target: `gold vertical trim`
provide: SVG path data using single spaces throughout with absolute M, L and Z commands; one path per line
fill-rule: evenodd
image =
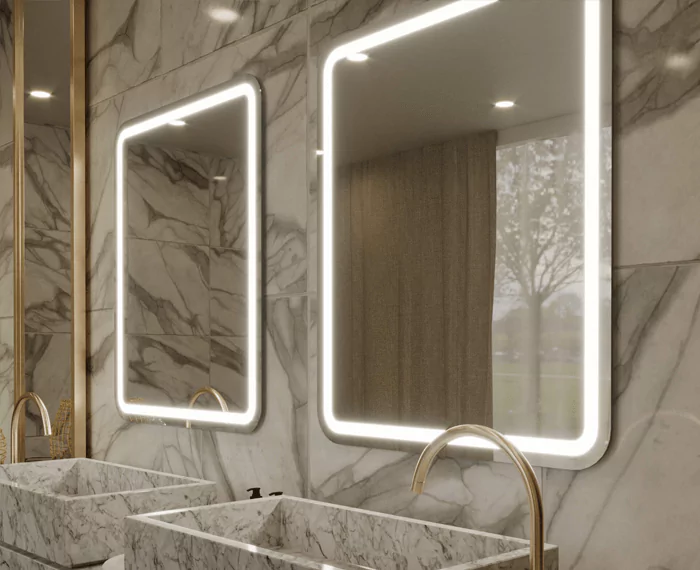
M 14 189 L 14 339 L 14 400 L 16 404 L 25 392 L 25 341 L 24 326 L 25 322 L 24 293 L 25 247 L 25 205 L 24 114 L 25 93 L 24 78 L 24 0 L 14 0 L 14 82 L 13 96 L 14 102 L 13 125 L 14 147 L 13 173 Z M 23 416 L 20 420 L 17 452 L 20 461 L 24 461 L 24 442 L 25 424 Z
M 71 118 L 71 164 L 72 186 L 71 222 L 72 286 L 72 360 L 71 364 L 73 385 L 73 449 L 74 457 L 87 457 L 87 375 L 86 364 L 87 358 L 86 291 L 86 91 L 85 0 L 71 0 L 70 5 L 71 39 L 71 87 L 70 96 Z

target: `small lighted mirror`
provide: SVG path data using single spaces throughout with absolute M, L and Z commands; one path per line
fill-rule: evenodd
M 260 362 L 260 88 L 253 78 L 247 76 L 128 123 L 118 134 L 116 164 L 116 382 L 118 406 L 124 415 L 187 426 L 224 426 L 241 431 L 253 431 L 261 413 Z
M 321 68 L 321 217 L 320 412 L 325 432 L 334 440 L 357 445 L 419 448 L 449 426 L 466 423 L 486 424 L 502 432 L 538 465 L 580 469 L 598 461 L 608 446 L 610 426 L 611 176 L 611 0 L 460 0 L 368 34 L 345 36 L 329 49 Z M 486 442 L 466 437 L 455 445 L 488 448 Z

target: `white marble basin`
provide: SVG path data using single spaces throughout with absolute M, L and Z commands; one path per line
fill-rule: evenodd
M 64 567 L 72 567 L 99 563 L 123 551 L 123 519 L 129 515 L 192 506 L 208 505 L 216 502 L 217 496 L 215 483 L 86 459 L 67 459 L 63 460 L 0 466 L 0 537 L 4 544 Z
M 455 570 L 527 570 L 530 544 L 526 541 L 475 531 L 295 498 L 275 497 L 130 517 L 126 521 L 125 570 L 210 570 L 281 570 L 302 569 L 327 570 L 331 568 L 346 570 L 372 569 L 411 570 L 435 570 L 451 568 Z M 558 549 L 547 545 L 545 556 L 547 570 L 558 569 Z

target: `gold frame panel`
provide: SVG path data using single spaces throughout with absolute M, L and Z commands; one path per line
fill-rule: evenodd
M 85 0 L 70 0 L 71 55 L 70 69 L 71 159 L 71 255 L 72 343 L 71 360 L 73 431 L 73 457 L 87 457 L 87 324 L 86 259 L 87 255 L 86 186 L 86 57 Z M 14 22 L 14 128 L 14 173 L 14 394 L 15 405 L 25 391 L 25 330 L 24 323 L 25 259 L 25 185 L 24 118 L 25 85 L 24 76 L 24 0 L 14 0 Z M 21 461 L 25 459 L 24 446 L 25 425 L 23 416 L 20 421 L 19 456 Z

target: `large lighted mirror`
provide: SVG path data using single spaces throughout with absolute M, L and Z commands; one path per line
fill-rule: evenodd
M 245 77 L 126 124 L 117 140 L 116 244 L 117 257 L 116 348 L 117 401 L 121 412 L 138 420 L 197 426 L 217 425 L 248 432 L 255 428 L 261 413 L 260 358 L 260 88 L 253 78 Z
M 537 464 L 580 469 L 598 461 L 608 445 L 610 424 L 611 179 L 611 4 L 605 0 L 462 0 L 366 34 L 344 37 L 329 49 L 321 67 L 321 327 L 320 413 L 325 430 L 334 439 L 349 443 L 406 448 L 425 444 L 450 425 L 473 423 L 491 426 L 505 434 Z M 488 447 L 487 443 L 469 437 L 455 443 L 467 447 Z

